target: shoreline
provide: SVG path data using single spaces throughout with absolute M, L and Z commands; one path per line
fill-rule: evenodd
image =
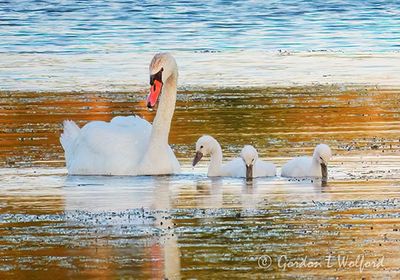
M 350 83 L 346 84 L 307 84 L 303 85 L 299 84 L 293 85 L 277 85 L 255 86 L 217 87 L 187 86 L 178 87 L 177 91 L 178 95 L 198 92 L 202 94 L 213 93 L 228 93 L 233 94 L 238 93 L 251 93 L 256 91 L 260 91 L 267 94 L 270 93 L 277 93 L 288 94 L 292 94 L 297 92 L 302 93 L 304 90 L 312 92 L 323 91 L 329 90 L 333 92 L 358 91 L 389 91 L 400 92 L 400 85 L 388 85 L 354 84 Z M 28 89 L 24 90 L 14 90 L 0 89 L 0 94 L 26 94 L 30 95 L 41 94 L 54 94 L 59 95 L 66 94 L 70 95 L 79 94 L 121 94 L 142 95 L 144 96 L 148 94 L 148 86 L 143 86 L 143 87 L 132 89 L 97 90 L 88 90 L 84 89 L 80 90 L 32 90 Z
M 235 88 L 251 88 L 328 86 L 396 88 L 400 88 L 400 79 L 398 75 L 398 65 L 400 65 L 400 53 L 396 52 L 378 53 L 350 53 L 321 51 L 315 52 L 285 52 L 245 51 L 230 51 L 226 52 L 173 52 L 178 61 L 180 70 L 179 85 L 178 90 L 218 89 Z M 70 92 L 128 92 L 145 90 L 148 86 L 148 64 L 154 52 L 120 54 L 116 53 L 104 54 L 57 55 L 51 54 L 12 54 L 0 53 L 0 67 L 3 71 L 0 75 L 1 91 Z

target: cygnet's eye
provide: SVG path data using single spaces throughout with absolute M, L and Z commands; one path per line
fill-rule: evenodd
M 320 158 L 323 162 L 323 158 L 321 157 Z
M 256 161 L 254 160 L 256 159 L 252 159 L 252 162 Z
M 203 147 L 203 145 L 201 145 L 200 148 L 201 150 Z

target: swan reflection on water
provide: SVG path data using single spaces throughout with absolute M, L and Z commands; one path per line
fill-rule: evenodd
M 243 207 L 243 203 L 255 207 L 262 206 L 263 199 L 296 201 L 309 198 L 317 198 L 324 194 L 324 187 L 328 186 L 327 182 L 317 179 L 288 179 L 276 177 L 256 178 L 248 181 L 244 178 L 214 177 L 210 178 L 199 174 L 184 173 L 179 175 L 161 176 L 66 176 L 64 191 L 66 202 L 66 210 L 95 210 L 99 211 L 122 210 L 136 208 L 159 209 L 170 209 L 182 207 L 209 207 L 213 208 L 231 206 Z M 229 200 L 234 197 L 240 200 Z
M 159 176 L 66 176 L 63 191 L 65 203 L 65 213 L 78 213 L 78 215 L 66 215 L 66 223 L 88 224 L 100 232 L 114 237 L 127 242 L 133 242 L 135 248 L 142 248 L 140 252 L 136 251 L 136 258 L 151 259 L 161 259 L 156 264 L 158 270 L 162 265 L 163 276 L 172 279 L 181 275 L 182 254 L 177 233 L 191 229 L 185 227 L 185 223 L 194 221 L 191 216 L 193 211 L 207 211 L 204 219 L 209 222 L 213 221 L 218 222 L 221 217 L 210 212 L 215 211 L 230 212 L 232 208 L 241 211 L 273 209 L 276 204 L 298 203 L 306 198 L 310 200 L 320 198 L 327 195 L 321 192 L 320 181 L 316 180 L 289 181 L 281 178 L 262 178 L 254 179 L 218 177 L 209 178 L 203 175 L 184 173 L 181 175 Z M 139 246 L 135 244 L 141 240 L 141 235 L 146 238 L 146 246 Z M 121 249 L 117 246 L 110 249 L 117 252 Z M 236 218 L 240 218 L 239 211 Z M 183 214 L 185 218 L 180 222 Z

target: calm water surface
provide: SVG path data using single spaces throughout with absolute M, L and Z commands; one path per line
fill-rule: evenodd
M 344 83 L 398 85 L 398 67 L 400 59 L 400 1 L 363 0 L 345 1 L 335 0 L 299 1 L 295 0 L 251 1 L 223 1 L 215 0 L 199 3 L 191 1 L 131 1 L 127 0 L 101 1 L 80 1 L 76 0 L 52 1 L 15 0 L 0 2 L 0 90 L 52 91 L 71 91 L 80 90 L 91 91 L 104 90 L 123 91 L 141 88 L 148 82 L 147 66 L 154 53 L 161 51 L 174 52 L 181 70 L 180 86 L 220 87 L 282 85 L 322 83 Z
M 255 278 L 294 278 L 303 277 L 398 278 L 400 273 L 399 263 L 400 211 L 398 196 L 400 190 L 399 139 L 400 115 L 399 102 L 395 97 L 398 91 L 372 88 L 328 87 L 236 89 L 201 91 L 180 91 L 171 130 L 170 141 L 183 167 L 183 174 L 174 176 L 112 177 L 100 176 L 67 176 L 59 140 L 62 119 L 72 119 L 82 125 L 91 120 L 109 120 L 115 115 L 137 114 L 151 121 L 155 114 L 144 109 L 145 92 L 123 93 L 89 93 L 3 92 L 0 101 L 0 249 L 0 275 L 2 279 L 63 278 L 86 279 L 133 278 L 174 279 L 199 278 L 242 278 L 253 274 Z M 236 156 L 243 144 L 251 143 L 257 147 L 262 158 L 273 161 L 280 167 L 289 157 L 311 153 L 314 146 L 322 141 L 332 146 L 334 157 L 329 166 L 329 180 L 326 185 L 317 180 L 289 180 L 282 177 L 257 179 L 251 182 L 240 179 L 221 178 L 213 179 L 206 178 L 207 159 L 194 169 L 190 166 L 196 139 L 204 133 L 212 134 L 221 142 L 226 159 Z M 367 262 L 383 260 L 383 267 L 339 267 L 339 260 L 345 257 L 352 261 L 361 256 Z M 316 267 L 283 267 L 304 260 L 321 264 Z M 330 255 L 330 268 L 325 261 Z
M 400 115 L 398 89 L 384 89 L 379 85 L 398 86 L 400 6 L 399 1 L 209 1 L 205 4 L 186 1 L 45 1 L 18 0 L 0 2 L 0 279 L 167 279 L 244 278 L 308 278 L 312 277 L 381 278 L 400 278 L 400 207 L 398 199 L 400 188 Z M 137 114 L 151 121 L 155 114 L 143 109 L 148 79 L 147 65 L 154 53 L 160 51 L 173 51 L 180 68 L 179 94 L 169 141 L 182 165 L 183 174 L 172 176 L 115 177 L 66 176 L 63 153 L 59 141 L 62 120 L 71 119 L 82 125 L 92 120 L 110 120 L 113 116 Z M 329 166 L 329 180 L 326 185 L 317 180 L 290 180 L 279 177 L 257 179 L 251 182 L 229 178 L 206 178 L 207 159 L 194 169 L 190 166 L 196 139 L 206 132 L 220 140 L 226 159 L 236 156 L 243 145 L 250 143 L 256 146 L 262 158 L 273 161 L 280 167 L 289 157 L 311 153 L 316 143 L 325 142 L 333 148 L 334 157 Z M 326 86 L 273 88 L 264 86 L 328 84 L 368 84 L 372 87 Z
M 15 0 L 17 1 L 1 1 L 0 6 L 0 51 L 8 53 L 129 53 L 141 51 L 156 50 L 222 51 L 231 49 L 294 50 L 298 51 L 327 49 L 351 51 L 398 51 L 400 35 L 400 3 L 396 1 L 363 0 L 347 1 L 334 0 L 300 1 L 226 1 L 212 0 L 205 3 L 196 3 L 192 1 L 131 1 L 127 0 L 109 1 L 80 1 L 76 0 L 52 1 Z

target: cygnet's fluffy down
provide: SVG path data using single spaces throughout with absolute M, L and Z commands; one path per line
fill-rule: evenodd
M 239 157 L 227 162 L 223 164 L 223 158 L 221 146 L 216 139 L 208 135 L 201 136 L 196 143 L 196 154 L 193 161 L 193 166 L 195 166 L 201 159 L 204 156 L 210 155 L 210 164 L 208 170 L 208 176 L 218 176 L 241 177 L 252 178 L 256 177 L 273 176 L 277 175 L 275 165 L 258 159 L 258 154 L 254 147 L 248 145 L 243 148 Z
M 325 144 L 318 144 L 315 149 L 312 157 L 308 156 L 304 156 L 295 158 L 289 161 L 282 167 L 281 176 L 286 177 L 308 177 L 327 178 L 327 165 L 332 156 L 331 150 L 329 146 Z

